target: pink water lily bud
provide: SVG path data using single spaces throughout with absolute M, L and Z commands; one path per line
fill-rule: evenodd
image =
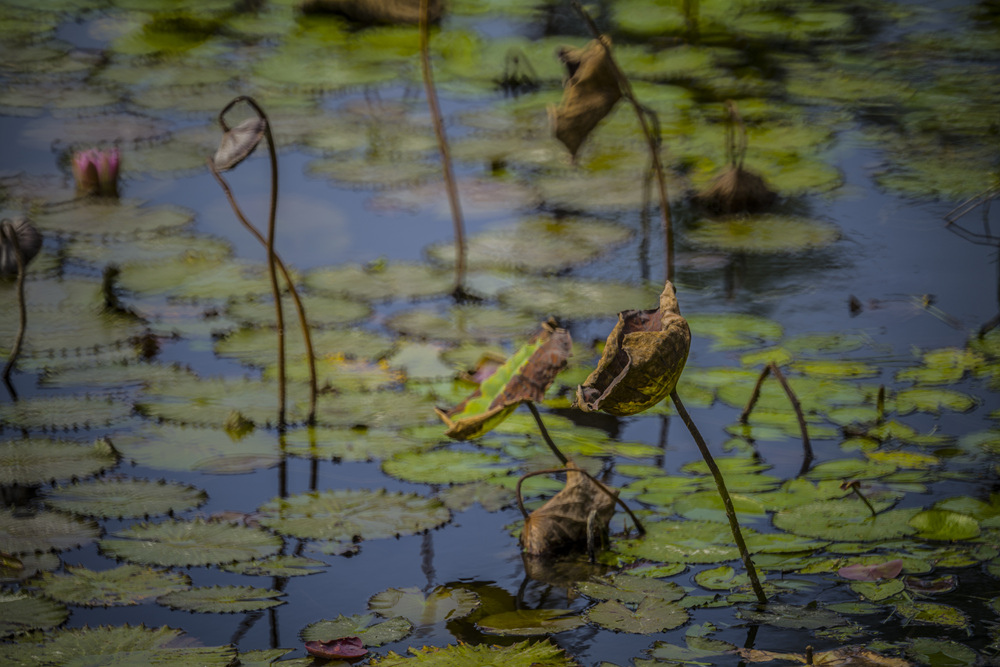
M 92 149 L 77 152 L 72 156 L 71 165 L 78 194 L 83 196 L 96 195 L 110 197 L 118 197 L 118 181 L 120 161 L 120 154 L 117 146 L 106 150 Z

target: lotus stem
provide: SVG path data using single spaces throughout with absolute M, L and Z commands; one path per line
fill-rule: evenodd
M 14 398 L 17 397 L 10 380 L 10 375 L 20 353 L 26 328 L 27 312 L 25 298 L 25 284 L 26 262 L 21 248 L 16 230 L 10 221 L 5 220 L 0 223 L 0 236 L 6 237 L 14 251 L 18 269 L 16 280 L 16 286 L 18 303 L 19 321 L 18 329 L 7 361 L 2 374 L 4 381 Z
M 300 327 L 303 333 L 304 346 L 308 360 L 310 391 L 310 406 L 307 422 L 310 426 L 314 425 L 317 406 L 318 382 L 310 329 L 306 315 L 306 311 L 293 281 L 285 265 L 276 252 L 274 256 L 276 264 L 289 288 L 297 313 Z M 260 243 L 266 247 L 267 242 L 265 238 L 244 215 L 237 203 L 231 189 L 216 167 L 213 160 L 207 159 L 210 170 L 225 194 L 236 216 L 244 226 Z
M 842 488 L 848 488 L 863 501 L 871 513 L 874 518 L 877 514 L 877 512 L 868 499 L 863 494 L 860 490 L 860 482 L 856 480 L 850 482 L 846 482 L 841 485 Z
M 884 421 L 885 405 L 885 384 L 880 385 L 877 395 L 876 404 L 877 417 L 876 415 L 877 424 L 881 425 Z
M 580 468 L 568 468 L 564 467 L 540 470 L 524 474 L 520 477 L 516 486 L 516 493 L 518 506 L 524 518 L 528 518 L 528 513 L 524 506 L 521 492 L 521 488 L 523 481 L 531 477 L 544 474 L 550 474 L 572 472 L 578 472 L 586 476 L 597 485 L 600 490 L 614 500 L 632 519 L 635 524 L 639 534 L 643 536 L 646 532 L 642 523 L 634 514 L 624 501 L 609 489 L 601 482 L 588 472 Z
M 533 401 L 526 401 L 527 404 L 538 426 L 543 439 L 553 453 L 565 467 L 569 462 L 567 457 L 556 447 L 543 423 L 539 412 Z
M 740 423 L 747 424 L 750 413 L 758 400 L 762 385 L 768 374 L 772 374 L 779 382 L 787 396 L 795 412 L 800 429 L 803 444 L 804 460 L 799 475 L 804 474 L 808 469 L 814 457 L 808 432 L 807 424 L 800 403 L 786 378 L 775 363 L 771 362 L 764 368 L 759 377 L 749 400 L 740 417 Z
M 419 39 L 423 82 L 442 161 L 443 174 L 454 227 L 455 245 L 455 282 L 452 294 L 456 299 L 461 300 L 468 298 L 465 288 L 466 260 L 466 247 L 463 216 L 452 166 L 448 144 L 443 125 L 436 91 L 433 80 L 429 50 L 429 0 L 420 0 Z
M 721 472 L 713 458 L 704 439 L 686 410 L 675 389 L 670 396 L 679 415 L 687 427 L 695 441 L 715 481 L 719 493 L 723 501 L 726 513 L 736 545 L 743 561 L 754 592 L 759 603 L 766 604 L 767 598 L 762 588 L 754 565 L 744 539 L 733 504 Z
M 608 57 L 608 62 L 624 97 L 631 103 L 635 112 L 649 148 L 653 168 L 656 174 L 665 242 L 665 279 L 673 282 L 674 268 L 674 250 L 671 215 L 666 182 L 663 166 L 659 156 L 660 136 L 658 125 L 655 134 L 650 126 L 651 122 L 657 125 L 654 112 L 639 103 L 626 76 L 614 60 L 609 43 L 601 37 L 601 33 L 593 20 L 578 0 L 572 0 L 572 5 L 586 23 L 594 37 L 604 48 Z

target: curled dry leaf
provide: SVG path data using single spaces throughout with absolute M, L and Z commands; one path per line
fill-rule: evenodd
M 899 558 L 882 563 L 872 564 L 859 564 L 847 566 L 838 570 L 839 575 L 847 579 L 859 581 L 875 581 L 883 579 L 892 579 L 898 576 L 903 568 L 903 561 Z
M 242 122 L 224 133 L 213 159 L 214 164 L 219 171 L 226 171 L 232 169 L 249 156 L 254 150 L 264 136 L 266 124 L 262 118 L 252 117 Z
M 652 310 L 630 310 L 619 313 L 619 321 L 609 336 L 597 367 L 577 389 L 576 405 L 585 412 L 601 410 L 614 415 L 625 416 L 641 412 L 653 406 L 673 391 L 685 365 L 690 346 L 691 336 L 687 321 L 681 316 L 674 288 L 668 280 L 661 295 L 659 308 Z
M 561 47 L 557 55 L 567 68 L 568 74 L 561 103 L 550 111 L 552 118 L 555 137 L 564 144 L 573 156 L 590 133 L 611 110 L 621 97 L 621 91 L 610 58 L 608 49 L 599 41 L 593 40 L 583 48 Z M 601 40 L 610 47 L 610 38 L 602 35 Z
M 531 513 L 525 520 L 520 539 L 523 550 L 526 554 L 536 556 L 551 556 L 585 545 L 591 536 L 596 537 L 607 535 L 609 523 L 614 513 L 617 491 L 612 491 L 613 496 L 607 494 L 587 475 L 570 461 L 567 465 L 567 479 L 565 487 L 541 507 Z
M 369 652 L 364 647 L 360 637 L 350 636 L 327 641 L 309 641 L 305 643 L 306 650 L 310 655 L 328 660 L 341 659 L 354 659 L 364 657 Z
M 449 429 L 445 433 L 450 437 L 459 440 L 465 440 L 481 436 L 501 422 L 524 401 L 542 401 L 545 392 L 565 365 L 571 353 L 572 342 L 569 332 L 546 322 L 541 331 L 483 382 L 477 390 L 464 401 L 450 410 L 435 408 L 436 412 Z

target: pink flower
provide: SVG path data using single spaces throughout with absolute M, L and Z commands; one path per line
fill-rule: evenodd
M 117 146 L 107 150 L 93 149 L 77 152 L 73 156 L 71 162 L 72 169 L 78 193 L 85 196 L 90 195 L 96 195 L 114 197 L 118 196 L 118 180 L 120 155 Z

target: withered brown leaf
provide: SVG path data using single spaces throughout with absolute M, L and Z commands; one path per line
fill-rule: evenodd
M 567 68 L 568 76 L 564 86 L 564 94 L 559 106 L 551 109 L 555 137 L 567 147 L 571 155 L 575 156 L 580 146 L 594 128 L 611 110 L 622 95 L 608 51 L 600 41 L 593 40 L 582 48 L 562 47 L 557 55 Z M 610 38 L 602 35 L 602 40 L 610 47 Z

